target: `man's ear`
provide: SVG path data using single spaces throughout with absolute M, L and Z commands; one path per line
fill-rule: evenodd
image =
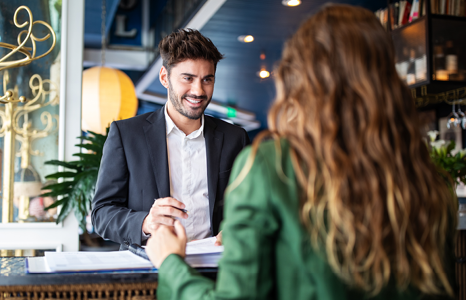
M 167 69 L 163 66 L 162 66 L 159 73 L 159 79 L 161 83 L 164 87 L 168 89 L 169 85 L 168 80 L 168 73 Z

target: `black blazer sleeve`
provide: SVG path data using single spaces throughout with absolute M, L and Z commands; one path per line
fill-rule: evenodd
M 117 122 L 113 122 L 110 128 L 109 134 L 103 149 L 103 154 L 96 187 L 96 192 L 93 201 L 93 207 L 91 217 L 96 232 L 104 238 L 123 244 L 124 242 L 141 244 L 142 232 L 142 223 L 148 213 L 147 211 L 138 211 L 128 208 L 129 175 L 128 164 L 120 134 L 120 130 Z

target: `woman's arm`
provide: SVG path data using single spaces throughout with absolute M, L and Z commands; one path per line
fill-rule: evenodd
M 259 150 L 253 166 L 244 180 L 238 187 L 227 194 L 225 202 L 225 218 L 222 237 L 225 250 L 219 263 L 219 270 L 216 283 L 204 277 L 185 263 L 182 257 L 184 253 L 168 255 L 159 268 L 159 284 L 157 293 L 158 299 L 257 299 L 266 298 L 273 293 L 275 273 L 274 236 L 278 228 L 278 223 L 269 200 L 271 191 L 270 174 L 274 171 L 261 156 Z M 236 178 L 242 169 L 250 152 L 249 149 L 240 154 L 234 166 L 230 182 Z M 164 234 L 173 234 L 166 230 Z M 149 253 L 151 249 L 150 242 L 148 248 Z M 157 238 L 156 232 L 153 238 Z

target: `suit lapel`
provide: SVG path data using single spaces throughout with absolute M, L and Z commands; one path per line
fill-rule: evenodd
M 223 133 L 219 131 L 215 130 L 216 125 L 209 117 L 205 117 L 205 124 L 204 129 L 206 148 L 208 187 L 209 201 L 210 217 L 212 222 L 213 211 L 216 198 L 217 187 L 220 161 L 221 153 L 223 142 Z
M 165 118 L 164 111 L 164 107 L 161 108 L 153 113 L 147 118 L 148 124 L 144 126 L 144 131 L 151 161 L 153 168 L 159 197 L 166 197 L 170 196 L 170 182 L 168 160 L 167 150 Z

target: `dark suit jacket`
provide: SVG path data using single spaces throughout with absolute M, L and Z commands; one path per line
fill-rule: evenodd
M 170 180 L 167 154 L 166 131 L 164 107 L 154 112 L 145 114 L 129 119 L 118 121 L 112 123 L 103 151 L 103 155 L 98 177 L 96 191 L 93 201 L 92 222 L 97 233 L 104 238 L 121 244 L 128 243 L 142 244 L 142 224 L 156 198 L 170 197 Z M 249 139 L 245 130 L 239 127 L 205 115 L 204 122 L 204 134 L 206 146 L 208 186 L 211 225 L 214 236 L 218 233 L 220 223 L 223 218 L 223 195 L 228 182 L 231 169 L 235 158 L 244 147 L 249 144 Z

